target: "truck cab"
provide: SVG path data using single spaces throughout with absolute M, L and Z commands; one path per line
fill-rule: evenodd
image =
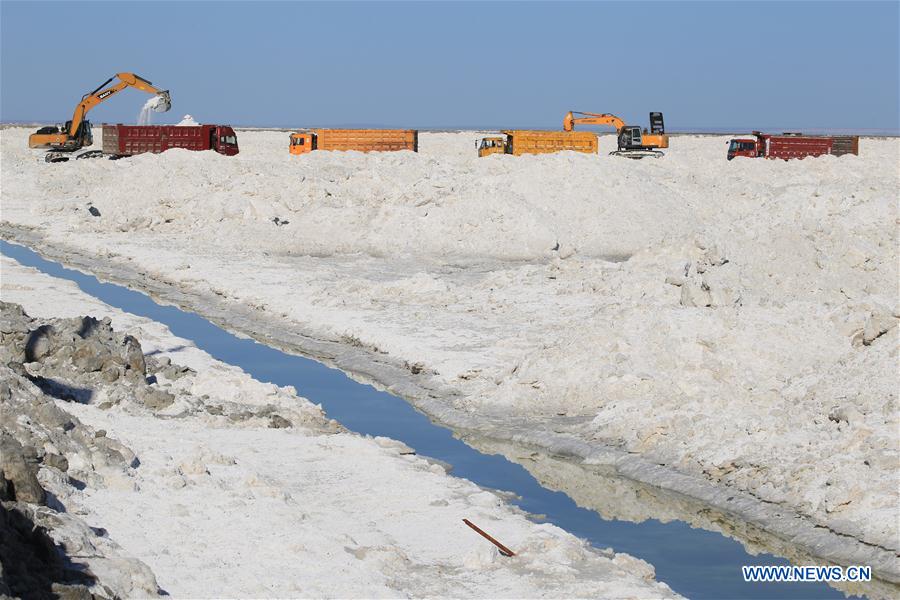
M 290 136 L 290 144 L 289 148 L 290 154 L 296 155 L 300 155 L 308 153 L 314 149 L 313 142 L 314 138 L 312 133 L 304 133 L 292 133 Z
M 213 138 L 211 148 L 215 149 L 218 153 L 228 156 L 238 155 L 239 151 L 236 134 L 231 126 L 217 126 L 210 131 Z
M 727 158 L 729 161 L 738 156 L 751 157 L 755 157 L 759 156 L 759 149 L 757 139 L 740 138 L 730 140 L 728 149 Z
M 507 137 L 484 137 L 476 145 L 479 157 L 482 157 L 494 154 L 503 154 L 507 152 Z

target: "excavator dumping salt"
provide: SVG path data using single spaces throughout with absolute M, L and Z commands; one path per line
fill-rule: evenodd
M 99 151 L 92 151 L 76 155 L 75 152 L 93 144 L 91 123 L 86 119 L 88 111 L 129 86 L 154 95 L 145 105 L 145 109 L 139 117 L 139 122 L 146 118 L 149 122 L 149 112 L 165 112 L 171 108 L 171 98 L 169 92 L 153 86 L 151 82 L 133 73 L 124 72 L 115 74 L 91 92 L 85 94 L 75 108 L 72 118 L 62 126 L 47 126 L 30 135 L 28 142 L 30 148 L 45 148 L 52 150 L 45 155 L 45 160 L 50 163 L 68 161 L 70 157 L 81 158 L 90 158 L 103 154 Z M 109 86 L 117 78 L 119 83 Z

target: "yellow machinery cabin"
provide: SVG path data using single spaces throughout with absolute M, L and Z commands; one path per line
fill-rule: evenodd
M 305 154 L 313 150 L 313 133 L 302 133 L 298 132 L 290 134 L 290 143 L 289 150 L 290 154 L 298 155 Z
M 289 150 L 291 154 L 300 155 L 316 150 L 353 151 L 369 152 L 376 151 L 397 151 L 408 150 L 418 152 L 418 130 L 378 129 L 315 129 L 308 132 L 298 132 L 290 134 L 290 143 Z
M 493 154 L 502 154 L 506 153 L 507 141 L 506 137 L 484 137 L 476 144 L 479 158 Z
M 591 132 L 542 131 L 537 130 L 511 130 L 502 132 L 506 137 L 487 137 L 482 139 L 478 146 L 478 153 L 479 157 L 502 153 L 517 156 L 524 154 L 540 154 L 564 151 L 572 151 L 597 154 L 598 150 L 598 140 L 597 135 Z

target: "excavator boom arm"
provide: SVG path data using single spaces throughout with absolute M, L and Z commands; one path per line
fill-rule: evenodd
M 571 111 L 566 114 L 564 120 L 563 129 L 566 131 L 573 131 L 575 124 L 598 125 L 610 125 L 615 127 L 616 131 L 621 130 L 625 125 L 624 121 L 615 115 L 604 113 L 605 114 Z M 578 117 L 574 115 L 583 115 Z
M 165 111 L 172 104 L 167 90 L 161 90 L 153 86 L 150 81 L 144 79 L 132 73 L 122 72 L 109 79 L 93 91 L 83 97 L 80 103 L 76 106 L 68 133 L 71 137 L 75 135 L 88 112 L 97 105 L 101 103 L 111 96 L 127 87 L 134 87 L 147 93 L 164 97 Z M 116 78 L 120 80 L 116 85 L 104 88 Z

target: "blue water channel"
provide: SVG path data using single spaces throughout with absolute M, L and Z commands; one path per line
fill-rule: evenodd
M 787 560 L 767 554 L 750 556 L 738 542 L 714 532 L 693 528 L 681 521 L 662 523 L 653 519 L 640 523 L 604 519 L 596 512 L 579 507 L 566 494 L 544 488 L 521 466 L 501 456 L 483 454 L 455 438 L 450 430 L 436 425 L 402 399 L 357 382 L 340 371 L 306 358 L 288 354 L 248 339 L 239 338 L 199 316 L 174 307 L 157 304 L 146 295 L 61 266 L 24 247 L 0 240 L 0 253 L 54 277 L 73 281 L 86 293 L 121 310 L 163 323 L 177 336 L 193 341 L 197 347 L 219 360 L 239 367 L 260 381 L 294 386 L 300 395 L 322 405 L 328 415 L 357 433 L 400 439 L 419 453 L 453 464 L 453 474 L 468 479 L 481 486 L 509 491 L 520 497 L 510 501 L 529 513 L 545 515 L 545 520 L 589 541 L 594 547 L 609 548 L 641 558 L 656 567 L 656 577 L 684 596 L 697 599 L 782 598 L 844 598 L 844 594 L 822 583 L 745 583 L 740 566 L 789 564 Z

